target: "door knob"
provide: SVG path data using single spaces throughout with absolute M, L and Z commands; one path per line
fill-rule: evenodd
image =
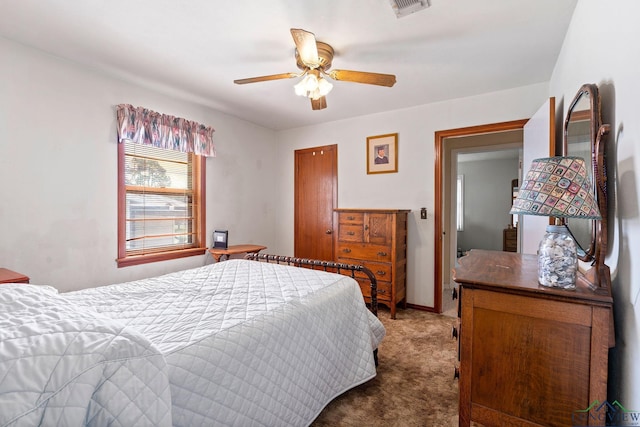
M 332 234 L 332 230 L 330 229 L 326 230 L 325 233 L 329 235 Z

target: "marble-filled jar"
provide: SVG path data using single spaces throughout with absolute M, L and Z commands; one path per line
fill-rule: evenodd
M 549 287 L 568 289 L 575 289 L 577 266 L 577 247 L 566 226 L 562 225 L 548 225 L 544 236 L 539 246 L 538 253 L 538 280 L 540 284 Z

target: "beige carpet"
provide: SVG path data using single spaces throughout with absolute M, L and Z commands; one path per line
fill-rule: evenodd
M 408 427 L 412 426 L 445 427 L 458 425 L 458 381 L 453 379 L 454 368 L 457 358 L 457 341 L 451 338 L 451 331 L 455 318 L 412 309 L 398 309 L 396 321 L 389 318 L 389 311 L 382 308 L 379 315 L 388 333 L 379 348 L 379 364 L 376 378 L 343 394 L 329 404 L 311 426 L 315 427 L 333 426 L 389 426 Z

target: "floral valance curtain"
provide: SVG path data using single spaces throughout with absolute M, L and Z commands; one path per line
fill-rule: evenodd
M 213 143 L 213 128 L 188 120 L 155 112 L 142 107 L 134 107 L 128 104 L 121 104 L 117 106 L 118 140 L 122 144 L 126 139 L 138 144 L 151 145 L 155 147 L 184 152 L 192 152 L 199 155 L 215 157 L 215 147 Z

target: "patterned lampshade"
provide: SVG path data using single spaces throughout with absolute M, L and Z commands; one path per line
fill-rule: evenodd
M 601 219 L 600 211 L 595 200 L 593 188 L 588 175 L 584 159 L 577 157 L 566 156 L 535 159 L 520 188 L 516 199 L 509 214 L 515 214 L 547 216 L 562 218 Z

